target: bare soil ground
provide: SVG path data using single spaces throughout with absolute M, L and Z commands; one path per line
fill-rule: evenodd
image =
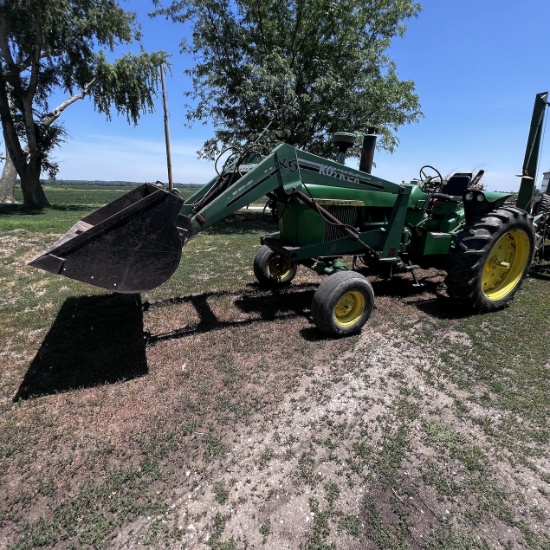
M 315 330 L 307 315 L 319 277 L 302 269 L 290 288 L 272 294 L 254 286 L 251 270 L 243 275 L 250 282 L 232 290 L 205 291 L 166 298 L 155 296 L 68 295 L 53 321 L 27 333 L 25 349 L 8 336 L 2 348 L 2 429 L 9 433 L 0 468 L 4 499 L 0 514 L 0 547 L 11 548 L 251 548 L 295 549 L 460 548 L 550 548 L 550 468 L 546 413 L 534 420 L 508 401 L 493 383 L 523 359 L 509 354 L 509 364 L 484 349 L 480 335 L 513 326 L 512 307 L 491 319 L 487 316 L 467 320 L 449 306 L 438 270 L 421 272 L 425 288 L 414 291 L 408 274 L 388 282 L 375 278 L 376 310 L 360 336 L 337 340 L 325 339 Z M 47 316 L 47 302 L 29 313 Z M 549 360 L 545 379 L 529 381 L 527 386 L 548 383 Z M 548 317 L 540 328 L 548 333 Z

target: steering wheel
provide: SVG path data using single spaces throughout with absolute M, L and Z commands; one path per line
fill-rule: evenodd
M 438 191 L 442 187 L 444 182 L 443 178 L 441 174 L 437 169 L 430 165 L 425 165 L 421 167 L 419 172 L 421 185 L 420 186 L 423 192 L 430 194 Z M 430 171 L 434 172 L 434 174 L 430 175 Z

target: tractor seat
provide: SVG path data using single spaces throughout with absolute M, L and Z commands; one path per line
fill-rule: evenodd
M 459 172 L 454 174 L 448 179 L 446 184 L 441 188 L 438 194 L 443 195 L 448 195 L 450 199 L 461 200 L 463 194 L 472 180 L 472 174 L 465 172 Z

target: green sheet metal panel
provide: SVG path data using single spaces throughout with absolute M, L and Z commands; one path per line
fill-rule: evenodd
M 420 243 L 420 248 L 419 252 L 424 255 L 448 254 L 451 244 L 451 235 L 447 233 L 435 232 L 425 232 L 422 237 Z
M 279 212 L 283 212 L 279 223 L 280 237 L 288 246 L 305 246 L 323 241 L 325 223 L 321 216 L 311 208 L 292 197 L 287 204 L 279 202 L 278 205 Z

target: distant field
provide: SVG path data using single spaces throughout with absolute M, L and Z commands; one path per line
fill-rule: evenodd
M 126 187 L 134 187 L 146 182 L 111 181 L 95 180 L 57 180 L 53 182 L 48 180 L 41 180 L 43 185 L 47 187 Z M 198 188 L 202 186 L 200 184 L 192 183 L 174 183 L 174 187 L 179 187 Z M 168 187 L 168 182 L 161 182 L 167 187 Z

